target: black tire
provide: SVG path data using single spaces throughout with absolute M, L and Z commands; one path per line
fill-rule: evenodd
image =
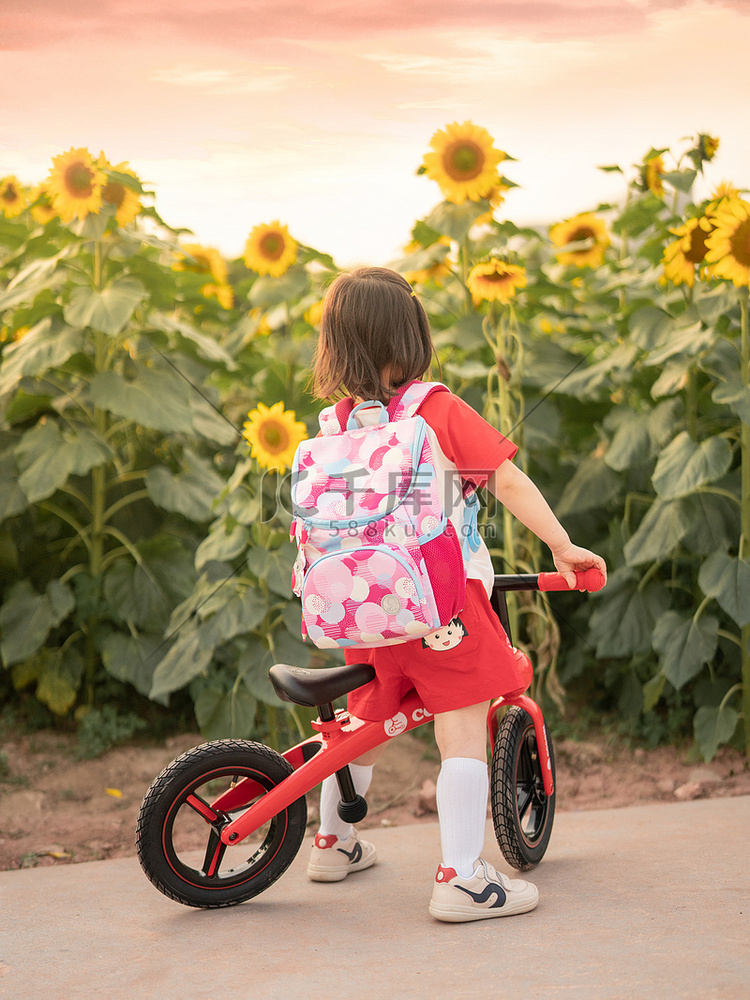
M 542 779 L 541 760 L 532 719 L 528 713 L 518 706 L 510 706 L 498 728 L 492 759 L 490 781 L 492 815 L 496 839 L 506 861 L 518 870 L 526 871 L 538 864 L 546 852 L 552 830 L 555 808 L 555 793 L 548 797 L 545 793 Z M 555 772 L 554 753 L 551 740 L 547 731 L 547 739 L 554 784 Z
M 235 846 L 222 848 L 218 830 L 223 824 L 236 818 L 261 796 L 256 789 L 213 824 L 188 803 L 189 796 L 195 804 L 209 804 L 242 778 L 249 777 L 267 792 L 293 772 L 291 765 L 275 751 L 258 743 L 238 740 L 222 740 L 198 746 L 177 758 L 155 779 L 144 797 L 136 826 L 136 846 L 139 860 L 148 878 L 165 895 L 185 905 L 208 908 L 231 906 L 250 899 L 266 889 L 281 876 L 295 858 L 305 833 L 307 810 L 304 796 L 294 802 L 251 836 Z M 216 871 L 209 875 L 211 858 Z

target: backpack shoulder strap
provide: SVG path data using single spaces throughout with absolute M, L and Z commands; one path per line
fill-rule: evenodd
M 393 421 L 415 415 L 421 405 L 428 396 L 437 391 L 449 391 L 447 386 L 438 382 L 429 382 L 415 381 L 407 385 L 404 390 L 392 399 L 388 406 L 389 417 Z
M 353 408 L 353 400 L 349 397 L 323 409 L 319 415 L 319 423 L 322 435 L 327 436 L 341 433 L 346 427 L 349 416 Z

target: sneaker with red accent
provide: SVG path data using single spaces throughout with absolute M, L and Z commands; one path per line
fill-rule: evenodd
M 442 866 L 438 867 L 428 912 L 436 919 L 445 922 L 463 922 L 510 915 L 526 912 L 536 907 L 539 896 L 537 888 L 531 883 L 519 879 L 513 880 L 500 873 L 484 859 L 478 858 L 472 877 L 460 878 L 454 869 Z
M 307 875 L 312 881 L 330 882 L 343 880 L 349 873 L 363 870 L 373 865 L 377 859 L 377 853 L 375 847 L 367 841 L 360 841 L 357 835 L 355 831 L 347 841 L 341 841 L 334 835 L 316 835 L 307 870 Z

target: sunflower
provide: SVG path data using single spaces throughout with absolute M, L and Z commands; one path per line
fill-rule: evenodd
M 53 158 L 53 168 L 50 173 L 47 185 L 54 209 L 64 222 L 70 222 L 76 217 L 82 219 L 91 213 L 98 213 L 102 203 L 102 190 L 108 179 L 85 147 L 72 150 Z
M 581 213 L 552 227 L 550 231 L 550 239 L 555 246 L 564 247 L 572 243 L 587 241 L 587 245 L 581 248 L 557 254 L 558 261 L 563 265 L 572 264 L 582 267 L 596 268 L 603 263 L 604 253 L 610 242 L 604 222 L 591 213 Z
M 6 218 L 12 218 L 21 214 L 27 206 L 27 197 L 20 183 L 16 177 L 11 175 L 3 178 L 0 182 L 0 210 Z
M 102 199 L 105 205 L 112 206 L 115 210 L 115 219 L 118 226 L 123 227 L 134 220 L 141 210 L 141 202 L 137 193 L 118 179 L 107 176 L 102 192 Z M 106 173 L 115 172 L 128 175 L 137 180 L 137 176 L 126 161 L 114 166 L 109 163 L 102 152 L 97 162 L 97 166 Z
M 697 170 L 702 172 L 704 163 L 709 162 L 713 159 L 717 151 L 719 144 L 719 139 L 705 133 L 699 133 L 694 148 L 688 151 L 688 155 L 693 162 Z
M 712 219 L 705 216 L 690 219 L 682 226 L 670 231 L 679 238 L 665 248 L 662 260 L 665 276 L 675 285 L 685 284 L 693 288 L 697 267 L 702 277 L 706 269 L 704 265 L 708 238 L 713 231 L 714 225 Z
M 278 402 L 270 408 L 259 402 L 257 408 L 249 412 L 248 419 L 243 426 L 243 437 L 251 446 L 251 455 L 263 467 L 283 473 L 292 462 L 298 444 L 309 435 L 305 424 L 296 420 L 294 410 L 285 410 L 283 402 Z
M 225 261 L 217 249 L 196 244 L 186 244 L 181 248 L 184 252 L 173 265 L 173 270 L 194 272 L 193 273 L 210 275 L 216 285 L 227 285 L 227 270 Z
M 499 301 L 506 305 L 515 294 L 517 289 L 525 287 L 527 283 L 526 271 L 523 267 L 495 258 L 489 260 L 478 264 L 471 270 L 467 280 L 468 287 L 473 297 L 476 306 L 483 300 L 490 301 Z
M 39 184 L 31 193 L 29 200 L 31 214 L 35 221 L 41 225 L 45 225 L 57 216 L 51 202 L 51 198 L 46 184 Z
M 305 321 L 312 327 L 318 327 L 322 318 L 323 306 L 323 300 L 317 300 L 308 307 L 304 314 Z
M 645 189 L 649 190 L 658 197 L 662 197 L 664 193 L 664 189 L 662 181 L 662 176 L 665 170 L 664 162 L 662 156 L 655 156 L 648 159 L 646 162 L 642 180 Z
M 228 284 L 220 284 L 208 283 L 201 288 L 201 294 L 207 297 L 215 297 L 223 309 L 231 309 L 234 302 L 234 295 L 232 287 Z
M 498 184 L 497 165 L 508 155 L 494 147 L 492 136 L 483 128 L 467 121 L 460 125 L 455 122 L 446 126 L 445 131 L 439 130 L 430 139 L 431 152 L 424 155 L 423 162 L 423 172 L 431 179 L 437 182 L 446 199 L 456 204 L 462 204 L 465 200 L 479 201 L 490 196 Z
M 708 238 L 706 261 L 713 265 L 712 272 L 715 276 L 732 281 L 738 287 L 750 284 L 750 203 L 739 198 L 735 198 L 719 204 L 714 217 L 714 230 Z
M 430 254 L 432 262 L 423 268 L 416 270 L 403 272 L 403 276 L 411 285 L 424 284 L 433 281 L 438 287 L 442 287 L 445 280 L 451 276 L 452 272 L 450 265 L 451 240 L 447 237 L 442 236 L 428 249 L 435 251 Z M 425 249 L 418 241 L 413 241 L 404 247 L 405 254 L 410 254 Z
M 248 269 L 255 271 L 260 275 L 267 275 L 278 277 L 284 274 L 295 261 L 297 256 L 297 244 L 286 227 L 276 221 L 269 224 L 261 224 L 254 227 L 250 233 L 246 245 L 243 259 Z

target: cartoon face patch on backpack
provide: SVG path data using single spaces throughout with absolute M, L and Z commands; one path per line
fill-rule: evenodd
M 335 406 L 324 410 L 319 421 L 324 435 L 299 444 L 292 468 L 293 536 L 300 548 L 291 584 L 302 602 L 303 632 L 320 648 L 390 645 L 424 637 L 455 617 L 464 606 L 466 575 L 460 540 L 441 503 L 437 480 L 438 472 L 427 435 L 425 420 L 415 412 L 429 392 L 446 389 L 439 383 L 412 383 L 387 409 L 378 401 L 368 401 L 342 414 Z M 375 411 L 379 423 L 360 427 L 357 417 L 361 410 Z

